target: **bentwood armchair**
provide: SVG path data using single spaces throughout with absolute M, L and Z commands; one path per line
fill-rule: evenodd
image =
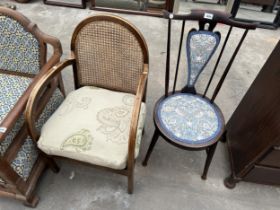
M 144 39 L 138 30 L 131 24 L 120 17 L 109 15 L 97 15 L 83 20 L 76 28 L 72 36 L 71 47 L 72 57 L 56 66 L 43 78 L 38 83 L 31 94 L 26 111 L 26 117 L 31 135 L 41 150 L 50 156 L 61 157 L 97 166 L 124 175 L 128 177 L 128 192 L 133 193 L 133 175 L 135 159 L 138 155 L 145 117 L 145 103 L 144 103 L 148 70 L 148 50 Z M 68 65 L 72 65 L 74 74 L 75 90 L 68 95 L 62 104 L 42 128 L 41 133 L 36 129 L 34 116 L 37 110 L 38 97 L 53 79 Z
M 60 42 L 56 39 L 41 32 L 34 23 L 30 22 L 26 17 L 15 11 L 0 6 L 0 195 L 3 196 L 13 197 L 24 201 L 26 205 L 34 206 L 38 203 L 38 198 L 34 193 L 35 187 L 38 180 L 46 166 L 51 166 L 55 171 L 57 169 L 52 160 L 39 152 L 36 146 L 28 135 L 27 127 L 23 115 L 29 95 L 32 90 L 39 79 L 47 73 L 49 69 L 59 62 L 62 52 Z M 40 116 L 39 120 L 36 125 L 39 130 L 43 123 L 56 108 L 63 99 L 63 95 L 57 87 L 60 87 L 63 93 L 63 85 L 59 76 L 45 90 L 44 94 L 40 96 L 40 109 L 36 114 L 35 120 Z M 47 59 L 47 45 L 53 46 L 53 53 L 49 59 Z M 42 108 L 46 106 L 43 112 Z

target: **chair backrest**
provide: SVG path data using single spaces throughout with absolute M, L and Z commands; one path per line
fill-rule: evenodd
M 171 27 L 172 20 L 182 20 L 182 25 L 181 34 L 175 76 L 172 93 L 175 93 L 181 54 L 182 45 L 184 36 L 185 22 L 189 20 L 198 22 L 198 29 L 191 29 L 186 39 L 186 49 L 188 68 L 188 79 L 186 84 L 181 91 L 196 94 L 195 84 L 201 73 L 203 71 L 215 52 L 218 46 L 221 42 L 221 36 L 220 32 L 214 30 L 218 23 L 222 23 L 230 26 L 224 42 L 205 90 L 202 97 L 205 97 L 210 86 L 225 49 L 233 27 L 241 28 L 245 30 L 240 40 L 221 77 L 210 100 L 212 102 L 214 101 L 224 81 L 241 46 L 248 32 L 248 30 L 256 28 L 256 24 L 251 24 L 239 22 L 232 20 L 229 14 L 216 11 L 206 10 L 192 10 L 190 14 L 184 15 L 174 15 L 165 11 L 164 16 L 169 19 L 168 26 L 167 55 L 166 66 L 165 89 L 165 96 L 169 96 L 170 64 Z
M 41 40 L 40 36 L 35 24 L 31 23 L 28 19 L 19 13 L 15 11 L 6 8 L 0 7 L 0 71 L 7 71 L 18 74 L 22 74 L 33 75 L 37 74 L 46 61 L 46 49 L 45 45 Z
M 139 31 L 131 24 L 119 17 L 110 15 L 97 15 L 86 19 L 79 24 L 75 30 L 72 38 L 71 49 L 75 56 L 76 60 L 76 65 L 74 66 L 75 82 L 76 89 L 82 86 L 96 86 L 118 91 L 133 93 L 136 93 L 137 88 L 140 76 L 143 71 L 144 64 L 148 64 L 148 53 L 147 46 L 143 37 Z

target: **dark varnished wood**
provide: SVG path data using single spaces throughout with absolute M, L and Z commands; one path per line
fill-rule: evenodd
M 156 143 L 157 142 L 160 135 L 159 130 L 157 129 L 155 129 L 152 139 L 150 144 L 146 155 L 142 163 L 143 166 L 147 166 L 148 161 L 153 150 Z
M 256 24 L 246 24 L 232 20 L 230 15 L 225 13 L 211 10 L 192 10 L 190 14 L 180 15 L 173 14 L 166 11 L 164 13 L 164 17 L 168 19 L 167 48 L 165 82 L 165 94 L 157 102 L 154 109 L 154 121 L 156 129 L 147 153 L 142 164 L 146 166 L 155 145 L 159 136 L 163 137 L 166 141 L 175 146 L 187 150 L 206 150 L 207 155 L 203 173 L 201 177 L 204 181 L 207 177 L 207 173 L 217 146 L 218 141 L 224 139 L 225 123 L 222 113 L 219 108 L 214 102 L 216 97 L 219 92 L 226 77 L 241 46 L 247 34 L 249 29 L 256 29 Z M 219 22 L 230 26 L 229 32 L 228 32 L 221 51 L 219 55 L 212 74 L 203 95 L 197 93 L 194 86 L 188 86 L 188 83 L 180 92 L 198 95 L 206 99 L 214 106 L 221 117 L 221 122 L 222 126 L 220 132 L 206 143 L 196 144 L 192 144 L 179 141 L 171 135 L 161 125 L 159 117 L 157 113 L 161 102 L 171 95 L 176 93 L 176 85 L 179 66 L 182 44 L 182 40 L 184 32 L 185 24 L 187 20 L 192 21 L 197 21 L 199 26 L 199 30 L 204 30 L 213 31 Z M 214 91 L 213 95 L 210 100 L 206 95 L 206 94 L 220 61 L 233 27 L 245 29 L 245 31 L 221 76 L 221 77 Z M 177 63 L 175 71 L 175 78 L 172 92 L 169 92 L 170 68 L 170 63 L 171 31 L 171 26 L 172 20 L 178 20 L 182 21 L 182 26 Z M 206 28 L 206 24 L 210 26 Z
M 189 20 L 196 21 L 203 20 L 208 23 L 214 23 L 216 22 L 228 25 L 229 26 L 241 28 L 246 29 L 255 29 L 257 25 L 253 23 L 243 23 L 245 22 L 235 21 L 232 17 L 231 19 L 231 14 L 215 10 L 203 10 L 195 9 L 190 11 L 192 12 L 189 14 L 172 14 L 172 19 L 179 20 Z M 204 16 L 205 12 L 207 13 L 214 14 L 213 19 L 205 19 Z M 170 18 L 170 14 L 168 11 L 164 11 L 163 16 L 166 18 Z
M 280 166 L 279 162 L 280 128 L 280 114 L 279 110 L 280 102 L 280 64 L 279 60 L 280 50 L 280 43 L 279 41 L 276 47 L 270 56 L 260 72 L 232 116 L 227 125 L 227 139 L 232 173 L 230 181 L 236 180 L 238 181 L 242 180 L 263 183 L 280 184 Z

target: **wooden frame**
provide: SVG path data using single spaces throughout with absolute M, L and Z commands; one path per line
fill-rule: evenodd
M 207 157 L 205 163 L 204 169 L 201 178 L 205 180 L 207 177 L 208 170 L 215 152 L 218 141 L 225 139 L 225 122 L 222 113 L 214 101 L 221 88 L 224 81 L 241 46 L 247 34 L 249 29 L 255 29 L 257 25 L 242 23 L 230 19 L 230 15 L 225 13 L 212 10 L 192 10 L 190 15 L 176 15 L 168 12 L 164 12 L 164 17 L 168 19 L 167 48 L 166 64 L 165 87 L 165 95 L 160 98 L 157 102 L 154 109 L 154 118 L 155 130 L 149 147 L 142 164 L 146 166 L 159 136 L 163 137 L 168 143 L 185 150 L 206 150 Z M 205 142 L 193 144 L 186 143 L 179 141 L 168 134 L 159 121 L 157 113 L 159 105 L 161 102 L 170 96 L 178 92 L 183 93 L 187 93 L 200 96 L 212 104 L 221 117 L 222 124 L 221 129 L 217 134 L 205 143 Z M 190 20 L 198 22 L 199 30 L 204 30 L 213 31 L 218 23 L 222 23 L 231 26 L 229 30 L 209 80 L 203 94 L 197 94 L 194 86 L 188 86 L 188 83 L 181 91 L 176 91 L 176 86 L 180 61 L 183 40 L 185 28 L 185 22 Z M 206 95 L 211 84 L 222 56 L 233 27 L 245 29 L 245 31 L 239 42 L 222 75 L 210 99 Z M 170 69 L 170 58 L 171 36 L 171 23 L 173 19 L 182 21 L 182 25 L 177 62 L 175 73 L 175 77 L 173 87 L 171 92 L 169 91 Z M 205 30 L 205 25 L 209 26 Z M 205 15 L 212 16 L 209 18 Z
M 1 123 L 0 126 L 6 128 L 5 132 L 0 134 L 0 141 L 3 141 L 4 139 L 11 130 L 19 118 L 24 112 L 27 101 L 32 90 L 36 84 L 49 70 L 53 66 L 58 63 L 62 54 L 62 48 L 59 40 L 55 38 L 45 34 L 39 30 L 37 26 L 24 16 L 17 12 L 6 8 L 0 8 L 0 14 L 13 18 L 17 21 L 29 32 L 34 35 L 39 42 L 40 52 L 40 67 L 41 69 L 37 75 L 15 72 L 4 70 L 0 70 L 0 74 L 9 74 L 33 78 L 33 81 Z M 0 177 L 2 177 L 6 183 L 6 185 L 0 185 L 0 195 L 16 198 L 24 201 L 26 205 L 34 207 L 38 202 L 39 198 L 34 193 L 36 184 L 43 171 L 50 162 L 48 159 L 40 155 L 39 156 L 35 164 L 27 181 L 25 181 L 11 168 L 10 163 L 14 158 L 26 138 L 28 134 L 27 130 L 27 126 L 23 126 L 16 137 L 16 141 L 14 140 L 2 158 L 0 158 Z M 54 83 L 51 86 L 43 97 L 42 105 L 47 102 L 55 87 L 59 86 L 64 91 L 61 75 L 58 75 L 58 80 Z M 53 47 L 53 53 L 49 60 L 47 60 L 47 43 Z
M 143 65 L 143 71 L 140 77 L 137 90 L 136 91 L 136 97 L 134 103 L 131 122 L 129 136 L 128 152 L 128 156 L 127 165 L 125 169 L 121 170 L 117 170 L 101 166 L 94 165 L 95 167 L 105 169 L 128 177 L 128 193 L 132 194 L 133 190 L 134 169 L 135 161 L 135 145 L 137 128 L 139 117 L 140 112 L 141 104 L 145 99 L 146 91 L 146 87 L 148 72 L 148 50 L 147 45 L 143 37 L 139 31 L 135 27 L 125 20 L 119 17 L 111 15 L 95 15 L 97 16 L 90 17 L 81 22 L 76 28 L 73 34 L 71 44 L 71 53 L 72 57 L 59 64 L 51 69 L 46 76 L 41 79 L 34 88 L 30 96 L 27 106 L 25 115 L 27 120 L 28 127 L 32 138 L 36 141 L 39 139 L 40 135 L 36 129 L 35 125 L 35 121 L 34 114 L 36 112 L 38 101 L 38 97 L 48 84 L 65 68 L 70 65 L 72 65 L 74 73 L 74 78 L 75 86 L 76 90 L 82 86 L 79 84 L 78 75 L 78 69 L 75 57 L 75 44 L 76 38 L 81 28 L 89 23 L 93 21 L 103 20 L 107 20 L 118 23 L 127 28 L 130 32 L 134 34 L 140 45 L 142 49 L 144 58 Z M 74 162 L 77 162 L 88 165 L 93 165 L 82 162 L 74 160 Z
M 85 9 L 86 7 L 86 0 L 80 0 L 81 3 L 80 4 L 66 3 L 62 2 L 58 2 L 55 0 L 43 0 L 44 4 L 58 6 L 62 6 L 76 8 Z
M 279 78 L 280 80 L 279 68 L 280 39 L 272 52 L 254 80 L 229 120 L 227 124 L 227 149 L 228 149 L 231 174 L 223 180 L 226 187 L 231 189 L 235 187 L 238 182 L 243 181 L 255 182 L 261 184 L 280 185 L 280 164 L 279 160 L 280 148 L 280 129 L 279 124 L 280 114 L 279 109 L 280 101 L 279 97 L 280 91 L 280 87 Z
M 23 3 L 27 3 L 31 0 L 15 0 L 16 2 Z
M 138 11 L 123 9 L 119 9 L 104 7 L 100 7 L 96 6 L 96 0 L 90 0 L 91 5 L 90 8 L 90 9 L 94 10 L 103 11 L 113 12 L 120 13 L 130 14 L 141 15 L 151 16 L 158 17 L 162 17 L 163 11 L 164 10 L 168 10 L 166 11 L 173 12 L 174 0 L 166 0 L 166 4 L 164 9 L 162 10 L 158 10 L 156 9 L 148 11 Z
M 244 1 L 242 0 L 235 0 L 232 5 L 231 11 L 230 11 L 235 20 L 250 23 L 254 22 L 258 22 L 258 23 L 257 27 L 261 28 L 270 29 L 277 29 L 280 25 L 280 8 L 278 8 L 278 10 L 273 21 L 274 22 L 265 21 L 253 20 L 241 18 L 236 18 L 238 12 L 240 7 L 240 4 Z M 274 6 L 270 6 L 272 1 L 274 1 L 273 5 L 275 6 L 277 3 L 277 1 L 275 0 L 271 0 L 267 2 L 270 2 L 269 5 L 265 5 L 263 6 L 270 7 L 268 6 L 272 7 Z M 254 2 L 258 3 L 256 2 L 260 3 L 264 1 L 263 0 L 257 0 Z M 247 0 L 243 2 L 253 2 L 253 0 Z

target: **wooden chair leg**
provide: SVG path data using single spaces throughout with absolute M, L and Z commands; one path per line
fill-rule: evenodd
M 142 135 L 142 136 L 145 135 L 145 128 L 143 128 Z
M 27 198 L 26 199 L 24 203 L 23 203 L 25 206 L 35 208 L 37 205 L 39 201 L 39 197 L 35 195 L 33 195 Z
M 51 170 L 55 173 L 58 173 L 60 170 L 59 166 L 57 164 L 54 160 L 53 158 L 45 156 L 45 157 L 47 164 Z
M 221 137 L 221 140 L 220 141 L 224 143 L 226 143 L 227 139 L 227 134 L 226 130 L 225 130 Z
M 150 144 L 146 155 L 143 162 L 142 163 L 143 166 L 147 166 L 147 163 L 153 150 L 156 143 L 159 137 L 159 133 L 158 129 L 155 129 L 155 130 L 152 140 Z
M 133 172 L 130 172 L 128 176 L 128 194 L 132 194 L 133 193 L 134 183 L 134 176 Z
M 207 179 L 207 175 L 208 171 L 210 165 L 214 154 L 216 149 L 217 143 L 216 143 L 212 145 L 211 145 L 208 150 L 207 155 L 206 161 L 205 164 L 203 173 L 201 177 L 204 181 L 205 180 Z

